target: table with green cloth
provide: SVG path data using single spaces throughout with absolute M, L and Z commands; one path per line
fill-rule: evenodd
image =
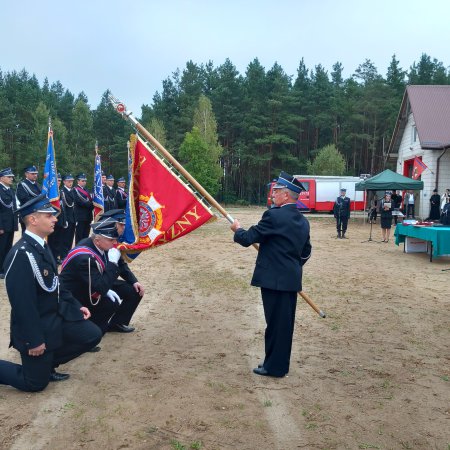
M 395 243 L 398 245 L 405 242 L 406 237 L 410 237 L 420 239 L 431 243 L 430 260 L 431 262 L 433 256 L 437 257 L 443 255 L 450 255 L 450 227 L 417 226 L 409 225 L 397 224 L 394 235 L 395 235 Z

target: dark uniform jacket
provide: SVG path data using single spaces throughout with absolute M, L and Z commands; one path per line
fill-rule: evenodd
M 59 213 L 57 218 L 57 222 L 55 225 L 55 231 L 56 229 L 57 228 L 64 228 L 67 226 L 66 211 L 66 206 L 64 203 L 62 195 L 62 190 L 60 190 L 60 213 Z
M 113 288 L 113 284 L 119 276 L 128 283 L 133 284 L 138 281 L 122 258 L 119 259 L 118 265 L 108 261 L 106 252 L 103 257 L 94 244 L 91 238 L 87 238 L 80 241 L 72 251 L 83 246 L 90 248 L 97 256 L 105 261 L 105 270 L 101 269 L 99 264 L 93 256 L 81 254 L 70 259 L 70 253 L 68 256 L 68 262 L 64 266 L 60 276 L 61 282 L 65 289 L 69 290 L 82 304 L 88 307 L 91 306 L 90 294 L 96 294 L 101 296 L 100 302 L 104 300 L 111 301 L 106 296 L 107 291 Z M 95 297 L 92 301 L 95 303 L 97 301 Z M 92 288 L 89 293 L 89 286 Z
M 40 194 L 42 190 L 40 186 L 37 182 L 33 183 L 27 179 L 23 179 L 18 183 L 17 188 L 17 197 L 21 205 L 34 198 Z
M 83 320 L 83 315 L 80 310 L 81 305 L 70 293 L 60 286 L 58 295 L 58 281 L 56 264 L 49 250 L 44 249 L 37 241 L 25 232 L 21 238 L 12 248 L 5 259 L 5 277 L 6 287 L 11 307 L 11 346 L 22 352 L 26 352 L 31 349 L 45 343 L 48 351 L 55 350 L 63 344 L 62 325 L 63 319 L 67 321 L 76 321 Z
M 75 209 L 75 201 L 74 196 L 76 195 L 74 189 L 69 189 L 64 186 L 61 190 L 61 202 L 63 205 L 65 213 L 65 221 L 69 224 L 76 224 Z
M 336 200 L 334 206 L 333 213 L 334 211 L 334 217 L 337 218 L 339 217 L 344 218 L 349 218 L 350 216 L 350 198 L 346 197 L 339 196 Z
M 6 232 L 12 232 L 18 230 L 18 224 L 17 215 L 13 213 L 16 209 L 15 196 L 15 191 L 11 188 L 7 188 L 0 182 L 0 230 L 4 230 Z
M 104 206 L 104 212 L 106 212 L 113 209 L 117 209 L 118 208 L 116 200 L 116 192 L 114 188 L 110 188 L 109 186 L 105 185 L 103 186 Z
M 300 291 L 302 287 L 302 267 L 310 256 L 311 248 L 309 233 L 310 228 L 308 222 L 298 210 L 295 204 L 288 204 L 281 207 L 275 207 L 265 212 L 258 224 L 251 227 L 247 230 L 239 229 L 235 232 L 234 241 L 246 247 L 254 243 L 260 243 L 256 264 L 251 285 L 281 291 Z
M 73 187 L 73 196 L 75 203 L 75 217 L 77 222 L 91 222 L 92 220 L 93 203 L 89 192 L 79 186 Z
M 116 191 L 116 197 L 115 195 L 116 200 L 116 204 L 118 209 L 125 209 L 126 207 L 127 199 L 128 195 L 126 191 L 125 190 L 121 188 L 117 188 Z

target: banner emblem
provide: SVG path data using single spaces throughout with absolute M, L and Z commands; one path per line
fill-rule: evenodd
M 140 238 L 145 240 L 151 244 L 162 232 L 160 231 L 162 226 L 163 220 L 162 212 L 161 210 L 163 206 L 158 203 L 151 192 L 150 196 L 140 195 L 139 198 L 139 234 Z

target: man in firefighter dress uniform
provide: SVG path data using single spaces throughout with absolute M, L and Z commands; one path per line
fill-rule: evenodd
M 41 391 L 52 381 L 62 381 L 68 379 L 70 375 L 56 372 L 55 368 L 77 357 L 93 348 L 100 342 L 102 334 L 99 328 L 89 320 L 90 314 L 89 310 L 81 305 L 67 290 L 60 286 L 56 263 L 44 239 L 53 231 L 57 210 L 52 207 L 45 195 L 40 195 L 21 206 L 18 211 L 26 226 L 26 230 L 22 237 L 12 248 L 5 261 L 5 284 L 11 307 L 11 345 L 20 352 L 22 364 L 16 364 L 8 361 L 0 360 L 0 384 L 9 385 L 24 391 Z
M 134 327 L 128 325 L 144 294 L 144 289 L 121 256 L 120 251 L 113 247 L 118 243 L 119 235 L 115 219 L 111 218 L 106 219 L 92 224 L 92 236 L 79 242 L 69 253 L 62 265 L 61 278 L 62 285 L 72 293 L 80 302 L 91 310 L 92 314 L 91 320 L 101 328 L 102 332 L 113 331 L 127 333 L 134 331 Z

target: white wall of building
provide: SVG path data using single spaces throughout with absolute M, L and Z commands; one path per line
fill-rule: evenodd
M 428 168 L 421 175 L 421 179 L 424 183 L 424 190 L 419 192 L 419 201 L 416 207 L 416 217 L 426 218 L 429 214 L 430 206 L 430 198 L 436 186 L 437 161 L 439 156 L 442 154 L 442 150 L 430 150 L 422 149 L 420 143 L 418 135 L 414 132 L 415 124 L 412 112 L 409 116 L 400 144 L 397 165 L 397 172 L 403 175 L 404 161 L 412 159 L 416 156 L 422 157 L 422 160 Z M 442 195 L 446 188 L 450 188 L 450 149 L 440 158 L 439 183 L 437 187 L 439 195 Z

